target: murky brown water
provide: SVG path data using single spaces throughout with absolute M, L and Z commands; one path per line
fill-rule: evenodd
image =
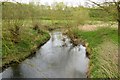
M 32 58 L 27 59 L 21 63 L 21 64 L 10 67 L 7 69 L 2 73 L 1 74 L 3 78 L 86 78 L 86 74 L 88 67 L 89 60 L 86 56 L 86 48 L 81 45 L 74 47 L 73 46 L 71 42 L 70 44 L 70 40 L 67 36 L 63 36 L 61 32 L 58 31 L 56 32 L 51 33 L 51 38 L 46 44 L 42 46 Z

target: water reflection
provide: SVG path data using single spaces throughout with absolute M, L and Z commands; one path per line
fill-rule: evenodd
M 61 32 L 55 32 L 51 33 L 51 39 L 43 46 L 38 50 L 36 55 L 30 59 L 27 59 L 20 64 L 9 68 L 3 72 L 3 77 L 6 78 L 13 78 L 17 77 L 22 78 L 86 78 L 86 71 L 87 73 L 89 59 L 86 56 L 86 48 L 81 45 L 74 47 L 73 46 L 70 42 L 70 40 L 67 36 L 63 36 Z

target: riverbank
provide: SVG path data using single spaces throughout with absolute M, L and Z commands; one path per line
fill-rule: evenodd
M 82 43 L 82 44 L 90 48 L 89 53 L 90 61 L 90 65 L 88 75 L 89 78 L 118 78 L 118 46 L 117 48 L 118 44 L 118 32 L 117 28 L 102 27 L 94 30 L 83 30 L 76 28 L 78 29 L 74 29 L 74 28 L 69 30 L 68 34 L 72 39 L 72 41 L 76 44 L 80 43 L 81 41 Z
M 85 48 L 81 45 L 80 46 L 76 46 L 74 47 L 70 41 L 70 38 L 65 35 L 62 35 L 62 34 L 61 30 L 56 30 L 51 32 L 50 31 L 51 36 L 50 40 L 46 43 L 39 49 L 35 55 L 25 60 L 18 65 L 11 66 L 11 67 L 6 69 L 6 70 L 2 72 L 3 79 L 6 78 L 39 78 L 47 78 L 45 79 L 54 78 L 85 78 L 87 77 L 86 74 L 88 67 L 89 60 L 86 56 Z M 82 67 L 81 65 L 82 63 Z
M 16 23 L 11 23 L 3 22 L 3 27 L 4 25 L 2 33 L 3 34 L 2 43 L 2 65 L 0 66 L 2 70 L 6 69 L 7 68 L 15 63 L 16 64 L 21 62 L 27 58 L 33 55 L 34 53 L 35 55 L 36 50 L 42 46 L 44 44 L 50 39 L 50 36 L 48 32 L 44 30 L 39 27 L 36 28 L 37 25 L 32 26 L 34 27 L 25 26 L 27 25 L 22 26 L 24 25 L 20 26 L 21 25 L 17 24 L 18 27 L 16 27 L 16 24 L 13 28 L 12 26 Z M 9 24 L 9 26 L 7 25 Z M 14 35 L 15 34 L 17 35 Z
M 28 58 L 35 54 L 38 49 L 48 41 L 50 37 L 48 33 L 44 34 L 41 36 L 40 34 L 37 40 L 35 42 L 35 46 L 34 44 L 32 48 L 31 46 L 30 52 L 29 50 L 24 52 L 19 53 L 18 51 L 18 54 L 13 54 L 15 53 L 11 54 L 13 53 L 7 55 L 7 56 L 2 59 L 2 70 L 6 69 L 7 68 L 12 65 L 17 64 L 21 62 L 27 58 Z M 38 42 L 37 43 L 37 41 L 38 41 Z M 22 50 L 22 47 L 21 48 Z M 11 59 L 11 57 L 12 57 L 12 58 Z

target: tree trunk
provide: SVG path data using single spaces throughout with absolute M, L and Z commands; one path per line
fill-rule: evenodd
M 118 36 L 120 36 L 120 8 L 119 4 L 120 6 L 120 1 L 119 1 L 117 6 L 118 14 Z
M 118 54 L 120 51 L 120 42 L 119 38 L 120 34 L 120 5 L 119 7 L 120 2 L 119 0 L 117 7 L 118 13 Z M 118 62 L 118 64 L 119 62 L 118 67 L 120 67 L 120 58 L 117 59 L 119 59 Z M 120 72 L 120 68 L 117 69 L 119 69 L 118 72 L 119 74 Z M 117 55 L 120 56 L 120 54 Z M 120 77 L 119 75 L 118 77 Z

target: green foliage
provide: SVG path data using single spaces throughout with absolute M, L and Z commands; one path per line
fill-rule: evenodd
M 82 24 L 83 24 L 87 21 L 89 20 L 89 15 L 87 9 L 81 7 L 79 8 L 75 8 L 75 9 L 72 14 L 74 16 L 72 17 L 74 21 L 75 19 L 75 21 L 77 25 Z M 83 15 L 84 15 L 84 16 L 83 17 Z
M 87 19 L 88 21 L 89 14 L 88 16 L 88 12 L 84 7 L 78 6 L 80 7 L 69 7 L 67 6 L 63 3 L 62 2 L 58 3 L 54 3 L 54 5 L 53 6 L 41 5 L 36 5 L 29 3 L 31 4 L 20 4 L 8 2 L 4 2 L 2 9 L 3 17 L 1 18 L 6 19 L 19 19 L 21 20 L 26 19 L 30 20 L 28 19 L 36 20 L 34 19 L 50 20 L 69 20 L 67 21 L 72 20 L 76 20 L 74 21 L 76 25 L 77 24 L 84 24 Z
M 6 19 L 34 19 L 51 20 L 75 20 L 76 24 L 84 24 L 88 19 L 89 21 L 89 17 L 90 15 L 90 19 L 95 20 L 111 21 L 115 21 L 116 20 L 118 15 L 116 6 L 112 4 L 111 4 L 108 6 L 105 5 L 103 6 L 106 10 L 99 8 L 101 7 L 90 8 L 86 8 L 81 6 L 77 7 L 71 7 L 67 6 L 62 2 L 59 3 L 55 2 L 52 6 L 44 5 L 35 5 L 31 3 L 29 4 L 20 4 L 8 2 L 4 2 L 4 4 L 2 4 L 2 8 L 3 12 L 2 10 L 3 15 L 2 15 L 3 17 L 1 18 Z
M 103 5 L 104 9 L 99 7 L 95 8 L 88 8 L 90 17 L 92 20 L 106 21 L 116 21 L 118 16 L 118 14 L 116 6 L 114 4 L 110 5 L 108 2 L 109 6 L 104 5 L 104 7 Z

